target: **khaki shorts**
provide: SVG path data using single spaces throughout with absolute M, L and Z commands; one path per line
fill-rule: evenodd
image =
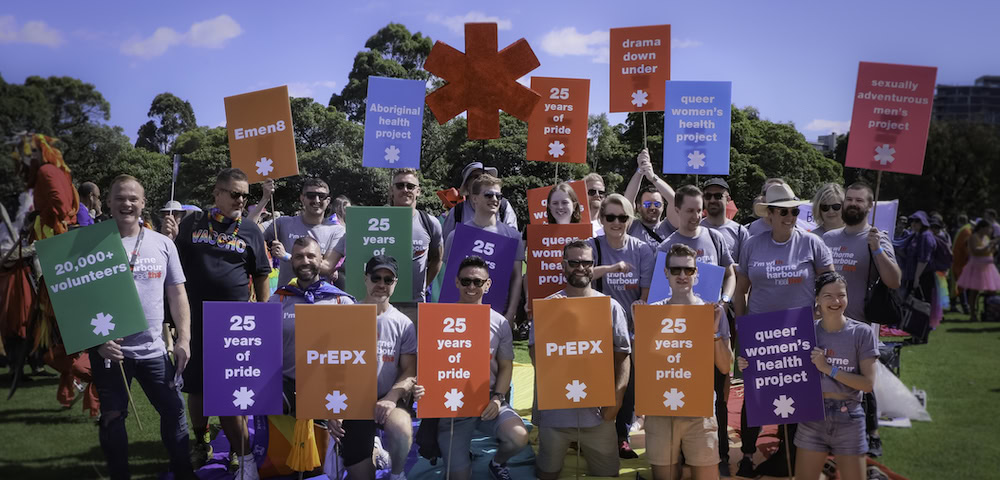
M 646 454 L 650 465 L 665 466 L 677 464 L 682 450 L 684 454 L 685 463 L 690 466 L 700 467 L 717 465 L 720 461 L 717 436 L 718 426 L 715 417 L 682 417 L 646 416 L 644 426 L 646 433 Z
M 603 421 L 600 425 L 579 429 L 579 445 L 580 451 L 587 464 L 588 474 L 592 476 L 618 476 L 619 468 L 619 462 L 617 438 L 614 421 Z M 539 471 L 547 473 L 556 473 L 561 472 L 570 442 L 578 441 L 577 428 L 573 427 L 567 428 L 539 427 L 538 437 L 539 447 L 536 459 L 536 467 Z

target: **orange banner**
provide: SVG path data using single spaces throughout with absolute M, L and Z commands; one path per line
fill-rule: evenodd
M 418 307 L 419 328 L 418 333 L 418 383 L 426 388 L 425 395 L 418 403 L 418 417 L 424 418 L 479 417 L 489 401 L 490 359 L 490 306 L 483 305 L 420 303 Z
M 670 80 L 670 24 L 649 26 L 622 28 L 614 28 L 610 30 L 610 112 L 664 111 L 665 105 L 665 81 Z
M 563 249 L 566 244 L 578 239 L 586 239 L 591 237 L 593 233 L 592 226 L 588 218 L 584 218 L 584 223 L 556 225 L 527 225 L 528 236 L 526 257 L 527 261 L 527 273 L 525 284 L 528 292 L 529 300 L 546 297 L 562 289 L 565 283 L 562 268 L 562 257 Z
M 633 343 L 633 353 L 635 361 L 635 398 L 636 414 L 643 415 L 705 417 L 712 416 L 714 411 L 713 393 L 714 381 L 714 307 L 710 305 L 635 305 L 634 309 L 635 337 Z
M 589 93 L 590 79 L 578 79 L 542 77 L 531 77 L 531 89 L 540 94 L 542 99 L 536 105 L 528 121 L 527 160 L 575 163 L 586 163 L 587 149 Z
M 527 196 L 530 224 L 548 224 L 547 215 L 547 200 L 549 193 L 553 186 L 539 187 L 527 190 Z M 586 183 L 582 180 L 568 182 L 577 195 L 581 210 L 581 219 L 589 219 L 589 204 L 586 193 Z
M 329 418 L 366 420 L 374 418 L 374 408 L 377 398 L 376 305 L 314 305 L 302 304 L 295 306 L 296 362 L 296 419 L 325 419 Z
M 250 183 L 296 175 L 299 173 L 287 85 L 228 97 L 224 98 L 228 136 L 232 167 L 241 169 L 248 177 Z

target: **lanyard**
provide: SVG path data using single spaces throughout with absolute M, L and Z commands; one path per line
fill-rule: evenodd
M 134 271 L 134 266 L 137 259 L 138 252 L 142 241 L 145 228 L 140 226 L 140 231 L 133 250 L 129 261 L 129 265 L 130 271 Z

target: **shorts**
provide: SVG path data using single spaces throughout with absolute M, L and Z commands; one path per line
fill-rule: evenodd
M 645 417 L 644 427 L 646 432 L 646 453 L 649 463 L 656 466 L 670 466 L 678 463 L 682 450 L 686 465 L 697 467 L 714 466 L 720 462 L 719 450 L 718 425 L 715 417 L 674 417 L 649 415 Z
M 589 476 L 618 476 L 620 463 L 615 425 L 613 421 L 604 421 L 596 426 L 579 429 L 579 446 L 581 454 L 585 458 Z M 547 473 L 555 473 L 562 470 L 564 460 L 570 443 L 578 440 L 578 429 L 574 427 L 564 428 L 540 426 L 538 430 L 538 440 L 539 446 L 535 464 L 539 471 Z
M 462 470 L 468 467 L 471 463 L 469 454 L 472 438 L 476 431 L 497 438 L 500 426 L 512 418 L 521 419 L 518 415 L 510 406 L 505 404 L 500 409 L 497 416 L 493 419 L 488 421 L 482 420 L 478 417 L 454 418 L 453 434 L 450 439 L 449 434 L 452 430 L 452 419 L 443 418 L 439 421 L 437 438 L 439 447 L 446 462 L 451 458 L 451 470 Z M 449 450 L 449 440 L 451 446 Z
M 349 467 L 365 460 L 371 461 L 374 447 L 374 439 L 380 426 L 373 420 L 343 420 L 342 425 L 345 432 L 340 442 L 341 448 L 341 454 L 345 466 Z M 400 400 L 397 404 L 397 408 L 402 409 L 412 414 L 412 407 Z
M 824 398 L 825 419 L 821 421 L 806 422 L 800 423 L 794 441 L 796 447 L 819 452 L 828 452 L 834 455 L 862 455 L 867 453 L 868 448 L 865 419 L 865 414 L 860 402 L 856 400 L 841 400 Z

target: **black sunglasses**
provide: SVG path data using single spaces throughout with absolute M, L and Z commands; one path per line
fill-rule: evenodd
M 587 192 L 588 196 L 596 196 L 602 198 L 604 197 L 606 192 L 604 190 L 588 189 Z
M 323 201 L 329 198 L 331 196 L 327 193 L 317 192 L 305 192 L 304 195 L 308 200 L 317 200 Z
M 419 185 L 407 182 L 396 182 L 395 185 L 396 189 L 410 191 L 419 188 Z
M 705 200 L 721 200 L 723 199 L 725 194 L 722 192 L 719 192 L 715 193 L 707 193 L 703 194 Z
M 475 285 L 475 287 L 480 288 L 486 283 L 488 279 L 474 278 L 460 278 L 459 281 L 463 287 L 467 287 L 471 285 Z
M 617 220 L 620 223 L 625 223 L 629 220 L 628 216 L 623 214 L 621 215 L 615 215 L 607 214 L 603 216 L 607 223 L 613 223 Z
M 396 277 L 392 275 L 386 275 L 382 276 L 371 274 L 369 277 L 372 283 L 375 284 L 382 282 L 386 285 L 391 285 L 396 282 Z
M 234 200 L 243 199 L 249 199 L 249 192 L 238 192 L 226 189 L 219 188 L 222 191 L 228 193 L 230 197 Z
M 672 266 L 668 267 L 670 274 L 674 276 L 680 275 L 682 272 L 689 277 L 694 275 L 698 269 L 695 267 L 676 267 Z
M 836 204 L 820 204 L 820 207 L 821 211 L 826 212 L 830 210 L 831 208 L 835 211 L 837 211 L 841 210 L 842 206 L 842 204 L 838 203 Z
M 786 216 L 790 213 L 797 217 L 800 213 L 800 209 L 796 207 L 791 209 L 787 208 L 768 207 L 769 210 L 776 211 L 782 216 Z
M 591 260 L 566 260 L 567 264 L 572 268 L 577 268 L 581 267 L 588 268 L 593 267 L 595 261 Z
M 494 199 L 494 198 L 499 201 L 503 198 L 503 196 L 501 192 L 497 192 L 487 191 L 489 192 L 484 192 L 480 195 L 488 199 Z

